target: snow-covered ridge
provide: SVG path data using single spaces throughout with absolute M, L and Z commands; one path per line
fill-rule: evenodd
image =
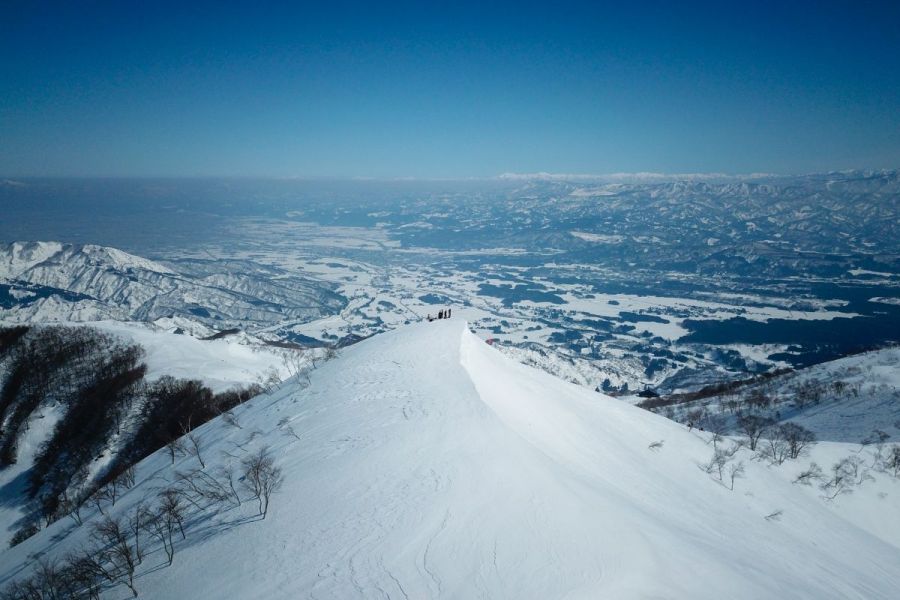
M 747 474 L 731 491 L 696 468 L 712 454 L 706 439 L 675 423 L 511 361 L 473 335 L 462 320 L 416 324 L 363 341 L 313 373 L 309 385 L 287 384 L 271 396 L 261 396 L 235 410 L 236 426 L 217 419 L 198 429 L 209 470 L 228 463 L 236 453 L 268 447 L 286 475 L 266 520 L 247 520 L 256 508 L 248 504 L 212 515 L 193 514 L 171 567 L 155 568 L 165 561 L 158 550 L 148 556 L 135 581 L 142 596 L 206 598 L 503 598 L 893 598 L 900 585 L 900 537 L 872 535 L 836 502 L 830 505 L 790 481 L 790 476 L 757 462 L 747 462 Z M 2 555 L 0 579 L 13 577 L 35 551 L 59 556 L 86 541 L 90 522 L 56 542 L 55 538 L 72 524 L 62 520 Z M 145 496 L 152 497 L 176 472 L 200 467 L 195 457 L 183 456 L 172 467 L 162 451 L 139 464 L 136 486 L 126 491 L 111 511 L 122 516 Z M 889 482 L 878 482 L 886 499 L 871 498 L 872 510 L 890 506 L 900 491 Z
M 175 268 L 113 248 L 94 245 L 63 244 L 56 242 L 15 242 L 0 248 L 0 308 L 3 320 L 19 322 L 48 322 L 114 320 L 154 321 L 161 318 L 184 317 L 216 329 L 245 327 L 287 319 L 302 321 L 331 314 L 342 306 L 342 299 L 331 291 L 331 285 L 301 277 L 285 277 L 283 273 L 257 272 L 239 265 L 178 264 Z
M 0 278 L 14 279 L 20 277 L 28 271 L 44 263 L 59 265 L 70 263 L 90 264 L 124 270 L 139 269 L 164 274 L 175 274 L 172 270 L 156 262 L 113 248 L 95 245 L 85 245 L 63 244 L 59 242 L 13 242 L 0 251 Z

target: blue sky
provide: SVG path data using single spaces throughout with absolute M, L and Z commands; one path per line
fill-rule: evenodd
M 484 177 L 506 172 L 811 172 L 840 168 L 900 168 L 900 3 L 757 2 L 499 3 L 328 3 L 66 2 L 7 0 L 0 14 L 0 174 L 8 176 L 195 176 Z

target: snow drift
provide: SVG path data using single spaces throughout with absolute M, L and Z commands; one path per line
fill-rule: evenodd
M 266 520 L 248 520 L 250 505 L 215 515 L 195 515 L 171 567 L 155 568 L 165 560 L 152 553 L 135 582 L 142 596 L 157 598 L 717 598 L 894 598 L 900 586 L 900 546 L 872 535 L 760 463 L 748 463 L 746 476 L 730 491 L 696 467 L 712 453 L 705 439 L 670 421 L 510 361 L 470 333 L 463 322 L 450 320 L 411 326 L 364 341 L 314 372 L 309 387 L 293 382 L 234 411 L 240 428 L 217 419 L 200 428 L 208 470 L 238 452 L 268 446 L 286 475 Z M 61 521 L 0 556 L 0 578 L 15 578 L 35 551 L 57 557 L 84 542 L 90 528 Z M 174 476 L 174 470 L 198 467 L 196 458 L 185 456 L 173 468 L 162 451 L 139 464 L 138 481 L 113 508 L 121 514 Z M 780 510 L 781 520 L 764 518 Z

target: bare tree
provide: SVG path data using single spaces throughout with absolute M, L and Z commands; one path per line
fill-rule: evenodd
M 755 451 L 760 437 L 775 423 L 772 419 L 767 417 L 763 417 L 756 415 L 741 415 L 738 419 L 738 426 L 748 438 L 750 451 Z
M 134 540 L 134 553 L 138 564 L 142 563 L 143 559 L 143 550 L 140 542 L 141 533 L 144 529 L 143 524 L 143 520 L 146 514 L 146 508 L 142 502 L 140 502 L 132 508 L 127 520 L 127 526 Z
M 728 465 L 727 471 L 729 479 L 729 489 L 733 491 L 734 489 L 734 484 L 735 480 L 744 476 L 745 470 L 743 461 L 736 463 L 732 463 Z
M 167 557 L 168 563 L 170 566 L 174 559 L 174 533 L 178 527 L 175 521 L 167 517 L 166 513 L 160 509 L 154 511 L 147 508 L 143 508 L 144 513 L 141 518 L 141 525 L 144 531 L 152 538 L 160 542 Z
M 789 445 L 781 434 L 780 428 L 776 428 L 771 431 L 771 435 L 767 438 L 761 441 L 758 447 L 758 453 L 760 457 L 767 459 L 773 464 L 782 465 L 789 455 Z
M 179 438 L 168 441 L 166 444 L 166 447 L 168 451 L 170 456 L 171 462 L 174 465 L 175 460 L 178 453 L 183 453 L 185 449 L 182 440 Z
M 824 386 L 816 379 L 811 379 L 798 385 L 795 395 L 795 403 L 799 409 L 810 403 L 818 404 L 824 392 Z
M 703 424 L 706 430 L 711 433 L 711 437 L 710 441 L 713 445 L 715 450 L 717 448 L 727 430 L 727 420 L 722 414 L 710 414 L 704 419 Z
M 63 600 L 66 594 L 67 588 L 67 583 L 65 573 L 58 565 L 57 561 L 42 558 L 38 562 L 30 582 L 33 591 L 38 593 L 32 597 L 38 600 Z
M 166 519 L 178 526 L 178 529 L 182 536 L 182 540 L 186 538 L 184 527 L 185 508 L 181 501 L 182 493 L 176 488 L 168 488 L 160 493 L 160 508 L 163 512 Z
M 104 510 L 103 505 L 107 500 L 107 492 L 101 488 L 92 494 L 89 499 L 91 502 L 101 515 L 105 515 L 106 514 Z
M 230 463 L 222 468 L 222 472 L 223 478 L 227 484 L 233 498 L 236 503 L 236 507 L 242 505 L 242 500 L 235 486 L 234 471 L 232 466 Z
M 788 456 L 792 459 L 797 459 L 804 450 L 815 443 L 816 437 L 814 433 L 800 425 L 788 422 L 781 424 L 778 428 L 778 435 L 786 442 L 788 449 Z
M 257 382 L 260 387 L 266 393 L 271 393 L 282 381 L 275 367 L 270 367 L 270 369 L 265 372 L 258 375 Z
M 890 436 L 887 432 L 876 428 L 871 434 L 862 440 L 861 444 L 863 448 L 870 447 L 875 447 L 872 453 L 873 457 L 872 468 L 878 469 L 883 466 L 884 454 L 886 443 Z
M 307 355 L 307 351 L 302 349 L 288 349 L 282 356 L 282 362 L 290 378 L 299 378 L 302 373 L 307 370 L 309 361 Z
M 194 432 L 192 432 L 186 435 L 187 443 L 188 453 L 197 458 L 202 468 L 206 466 L 201 453 L 201 437 Z
M 63 513 L 72 518 L 75 523 L 80 526 L 83 522 L 80 512 L 82 502 L 77 498 L 72 496 L 72 493 L 67 489 L 63 491 L 60 501 L 60 509 Z
M 283 474 L 281 469 L 274 464 L 274 460 L 265 448 L 261 448 L 258 452 L 243 461 L 244 471 L 244 484 L 251 493 L 253 498 L 259 501 L 259 514 L 266 518 L 271 495 L 279 489 L 283 482 Z
M 113 576 L 110 580 L 125 584 L 137 598 L 138 593 L 134 585 L 134 574 L 139 561 L 134 547 L 129 540 L 128 530 L 117 520 L 107 517 L 94 525 L 94 538 L 100 546 L 98 555 L 100 562 L 109 562 L 108 572 Z
M 116 478 L 121 488 L 128 490 L 135 485 L 135 467 L 134 464 L 127 466 Z
M 77 594 L 71 594 L 72 598 L 77 598 L 85 596 L 91 600 L 100 600 L 101 585 L 102 577 L 96 566 L 93 558 L 86 558 L 84 552 L 70 555 L 66 559 L 65 572 L 71 586 L 76 590 Z
M 113 585 L 123 583 L 115 565 L 107 561 L 107 553 L 101 548 L 90 548 L 86 550 L 84 548 L 68 558 L 72 576 L 77 581 L 83 582 L 87 589 L 94 593 L 94 597 L 99 598 L 102 582 L 105 581 Z M 132 589 L 133 595 L 137 596 L 136 590 Z
M 772 399 L 760 388 L 754 388 L 749 393 L 745 401 L 748 406 L 755 409 L 760 409 L 768 407 L 772 404 Z

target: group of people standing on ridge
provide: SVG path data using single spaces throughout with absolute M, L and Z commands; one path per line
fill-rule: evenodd
M 436 319 L 442 319 L 448 319 L 451 317 L 452 309 L 443 309 L 438 312 Z M 427 316 L 427 320 L 430 322 L 436 318 L 429 313 Z

